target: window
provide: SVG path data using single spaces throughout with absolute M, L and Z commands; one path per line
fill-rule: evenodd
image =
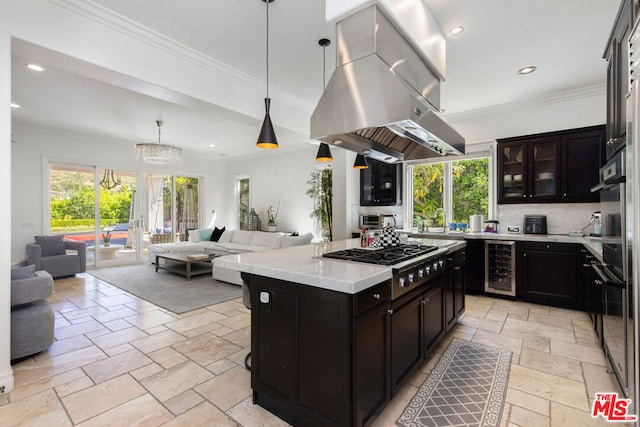
M 412 181 L 412 207 L 410 207 L 413 228 L 428 227 L 443 227 L 444 215 L 439 214 L 434 218 L 437 208 L 445 209 L 447 223 L 468 223 L 470 215 L 477 214 L 482 214 L 485 218 L 489 218 L 490 196 L 489 158 L 485 156 L 451 161 L 413 165 L 409 177 Z

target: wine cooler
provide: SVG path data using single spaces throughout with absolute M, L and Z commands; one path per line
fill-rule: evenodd
M 497 241 L 487 240 L 485 243 L 485 292 L 511 296 L 515 296 L 516 292 L 516 268 L 515 241 Z

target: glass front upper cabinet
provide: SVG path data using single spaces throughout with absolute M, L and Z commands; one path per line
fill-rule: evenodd
M 499 145 L 499 154 L 500 158 L 499 165 L 499 199 L 505 201 L 518 201 L 526 196 L 526 184 L 527 178 L 525 166 L 526 158 L 526 144 L 519 142 L 517 143 L 508 143 Z

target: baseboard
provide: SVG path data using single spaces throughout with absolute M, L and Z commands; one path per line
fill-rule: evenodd
M 10 375 L 6 375 L 2 377 L 0 377 L 0 396 L 6 394 L 7 394 L 13 390 L 14 386 L 14 378 L 13 373 L 8 374 Z

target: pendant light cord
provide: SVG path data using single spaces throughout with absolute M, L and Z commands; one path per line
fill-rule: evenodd
M 266 64 L 266 71 L 267 93 L 267 98 L 269 98 L 269 13 L 268 8 L 269 10 L 269 4 L 271 0 L 266 0 L 267 7 L 266 8 Z
M 323 93 L 326 88 L 326 46 L 327 45 L 323 46 Z

